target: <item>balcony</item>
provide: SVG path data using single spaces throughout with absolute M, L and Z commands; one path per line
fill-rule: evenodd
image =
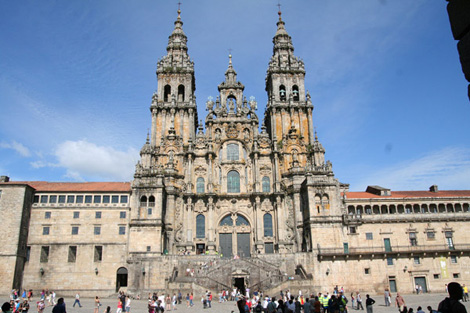
M 323 248 L 318 246 L 317 251 L 319 260 L 325 259 L 348 258 L 357 258 L 368 257 L 366 258 L 382 257 L 406 255 L 423 255 L 421 256 L 436 254 L 434 255 L 447 254 L 459 254 L 470 253 L 470 244 L 456 244 L 452 246 L 448 246 L 446 243 L 441 245 L 428 245 L 406 246 L 392 246 L 387 249 L 383 246 L 356 247 L 342 248 Z

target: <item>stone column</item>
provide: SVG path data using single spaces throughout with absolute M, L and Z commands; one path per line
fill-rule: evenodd
M 302 213 L 300 210 L 300 190 L 297 190 L 293 195 L 293 204 L 294 216 L 295 224 L 294 224 L 296 240 L 297 244 L 296 246 L 296 250 L 300 252 L 303 238 L 303 230 L 302 226 L 303 222 L 302 217 Z
M 314 141 L 314 130 L 312 118 L 312 109 L 310 108 L 308 108 L 308 113 L 307 111 L 308 116 L 309 134 L 309 143 L 313 145 Z
M 168 252 L 172 255 L 175 251 L 174 243 L 174 225 L 175 203 L 175 195 L 173 194 L 168 194 L 167 199 L 167 208 L 165 218 L 165 227 L 167 231 L 168 239 Z
M 164 137 L 165 136 L 166 122 L 166 110 L 162 110 L 161 112 L 162 118 L 162 124 L 161 137 Z
M 187 202 L 187 207 L 186 205 L 187 211 L 187 217 L 186 221 L 187 227 L 187 241 L 192 243 L 193 239 L 193 209 L 192 198 L 188 197 Z
M 254 165 L 253 170 L 254 168 L 254 179 L 255 185 L 254 192 L 259 192 L 260 188 L 259 187 L 260 177 L 259 168 L 258 161 L 259 163 L 258 157 L 259 159 L 258 153 L 255 153 L 253 160 Z
M 156 129 L 157 113 L 157 109 L 153 108 L 152 111 L 152 117 L 151 134 L 151 146 L 155 146 L 156 144 Z

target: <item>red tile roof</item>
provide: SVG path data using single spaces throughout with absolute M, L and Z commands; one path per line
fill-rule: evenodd
M 470 197 L 470 190 L 445 190 L 436 192 L 426 191 L 391 191 L 391 196 L 381 196 L 374 194 L 366 192 L 347 192 L 347 199 L 361 199 L 384 198 L 436 198 L 459 197 Z
M 130 182 L 86 182 L 82 183 L 60 182 L 31 181 L 11 181 L 6 183 L 0 183 L 0 185 L 5 184 L 10 184 L 12 185 L 17 184 L 21 184 L 28 185 L 40 192 L 131 192 Z

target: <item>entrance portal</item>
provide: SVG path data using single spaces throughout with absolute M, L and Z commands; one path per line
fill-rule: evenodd
M 219 235 L 219 239 L 220 251 L 221 252 L 223 257 L 226 258 L 231 258 L 232 256 L 232 233 L 222 233 Z
M 423 293 L 427 293 L 426 277 L 416 277 L 414 278 L 415 282 L 415 285 L 421 286 L 422 291 Z
M 128 272 L 126 268 L 122 267 L 117 270 L 116 285 L 116 293 L 122 287 L 127 287 L 128 283 Z
M 241 257 L 249 257 L 251 256 L 250 249 L 250 234 L 248 233 L 238 233 L 237 236 L 237 247 L 238 255 Z
M 234 278 L 234 286 L 239 289 L 241 294 L 244 295 L 245 295 L 246 291 L 245 290 L 245 280 L 242 276 L 241 278 Z
M 229 258 L 234 256 L 239 257 L 251 257 L 251 229 L 249 221 L 243 216 L 239 214 L 230 214 L 223 217 L 219 224 L 218 232 L 219 234 L 219 250 L 222 254 L 224 258 Z

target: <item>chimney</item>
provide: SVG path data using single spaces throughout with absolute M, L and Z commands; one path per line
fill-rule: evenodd
M 438 191 L 438 185 L 432 185 L 429 189 L 430 193 L 431 192 L 437 193 Z
M 0 176 L 0 183 L 5 183 L 10 181 L 10 178 L 7 176 Z

